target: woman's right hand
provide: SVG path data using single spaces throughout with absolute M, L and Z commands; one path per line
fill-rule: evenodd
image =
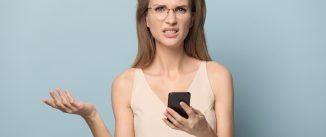
M 64 93 L 60 88 L 57 88 L 56 90 L 58 94 L 54 93 L 56 92 L 52 90 L 50 90 L 50 97 L 51 95 L 52 99 L 43 99 L 42 101 L 48 105 L 56 109 L 60 110 L 65 113 L 74 114 L 82 116 L 84 118 L 91 118 L 96 115 L 96 109 L 94 105 L 88 103 L 75 100 L 72 96 L 70 91 L 67 88 Z

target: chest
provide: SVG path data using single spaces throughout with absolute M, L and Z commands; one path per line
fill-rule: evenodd
M 192 73 L 185 74 L 176 78 L 170 78 L 155 76 L 148 76 L 150 75 L 145 76 L 146 82 L 150 89 L 150 92 L 152 92 L 165 104 L 167 104 L 168 96 L 169 92 L 182 92 L 189 91 L 190 88 L 193 83 L 193 82 L 196 77 L 196 72 L 190 72 Z

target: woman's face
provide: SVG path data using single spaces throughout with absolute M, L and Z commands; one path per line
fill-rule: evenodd
M 146 20 L 147 26 L 150 30 L 150 31 L 154 38 L 156 43 L 165 46 L 180 46 L 183 42 L 186 37 L 187 37 L 189 30 L 192 25 L 192 16 L 191 9 L 189 4 L 189 0 L 150 0 L 148 7 L 149 8 L 146 16 Z

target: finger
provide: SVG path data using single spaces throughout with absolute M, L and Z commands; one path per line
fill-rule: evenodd
M 74 100 L 74 98 L 73 98 L 69 89 L 67 89 L 66 92 L 67 97 L 70 103 L 72 103 Z
M 67 95 L 60 90 L 58 92 L 62 100 L 62 104 L 67 108 L 70 109 L 70 112 L 73 111 L 77 110 L 75 109 L 77 108 L 73 107 L 68 99 Z
M 186 122 L 186 119 L 174 110 L 168 107 L 167 109 L 166 109 L 169 114 L 175 119 L 179 122 L 183 124 L 187 123 Z
M 180 129 L 171 123 L 167 118 L 163 118 L 162 120 L 171 128 L 173 129 L 180 130 Z
M 77 111 L 78 107 L 74 106 L 73 103 L 74 105 L 74 100 L 70 93 L 68 89 L 66 89 L 65 94 L 66 95 L 69 106 L 69 107 L 73 109 L 73 111 Z
M 57 107 L 54 102 L 53 100 L 45 99 L 41 100 L 48 105 L 52 107 L 57 109 Z
M 182 102 L 180 102 L 180 105 L 188 115 L 189 116 L 191 116 L 195 114 L 195 112 L 192 107 L 188 106 L 186 103 Z
M 56 105 L 57 107 L 58 105 L 61 101 L 60 99 L 56 94 L 54 90 L 50 90 L 50 96 L 51 96 L 53 100 Z
M 79 101 L 75 100 L 73 96 L 72 97 L 71 92 L 68 88 L 66 91 L 66 94 L 70 101 L 71 105 L 77 109 L 81 107 L 81 103 Z
M 66 92 L 66 94 L 70 102 L 71 103 L 75 102 L 75 100 L 71 93 L 71 91 L 67 89 Z
M 54 91 L 52 90 L 50 90 L 50 96 L 53 98 L 51 99 L 55 99 L 54 100 L 58 98 Z
M 57 107 L 57 108 L 66 113 L 67 113 L 69 109 L 67 107 L 66 108 L 62 102 L 62 97 L 61 99 L 60 95 L 56 95 L 56 93 L 55 92 L 51 90 L 50 93 L 51 96 L 54 100 L 54 102 Z M 58 93 L 60 94 L 58 91 L 62 89 L 58 88 L 56 89 Z
M 177 127 L 181 129 L 183 129 L 183 127 L 182 120 L 180 118 L 182 118 L 178 113 L 171 109 L 169 108 L 167 108 L 167 112 L 164 113 L 164 114 L 171 122 L 169 123 L 171 123 Z M 175 114 L 174 115 L 169 112 L 172 110 L 174 112 L 171 112 Z M 179 118 L 177 118 L 178 116 Z
M 60 106 L 57 106 L 54 102 L 54 100 L 44 100 L 44 104 L 45 103 L 50 106 L 56 109 L 62 110 L 61 111 L 66 113 L 70 113 L 70 110 L 65 110 L 67 109 Z
M 81 107 L 81 106 L 80 102 L 76 101 L 72 95 L 71 96 L 71 91 L 67 89 L 66 92 L 66 94 L 69 100 L 71 105 L 75 108 L 77 109 Z
M 61 101 L 61 102 L 66 108 L 71 109 L 70 106 L 71 106 L 68 101 L 66 96 L 60 88 L 57 88 L 57 92 L 59 96 L 57 97 L 60 97 Z
M 56 89 L 59 96 L 62 102 L 62 103 L 66 103 L 67 101 L 67 100 L 64 94 L 63 94 L 61 89 L 59 88 Z

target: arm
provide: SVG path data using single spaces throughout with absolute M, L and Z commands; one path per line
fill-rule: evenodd
M 100 116 L 98 112 L 95 112 L 92 117 L 83 117 L 86 122 L 91 130 L 92 133 L 94 137 L 112 137 L 111 133 L 109 132 Z
M 60 88 L 55 89 L 57 90 L 58 95 L 53 91 L 51 89 L 50 94 L 52 98 L 53 99 L 43 99 L 43 102 L 56 109 L 58 109 L 65 113 L 74 114 L 79 115 L 84 118 L 91 130 L 94 137 L 111 137 L 110 133 L 107 129 L 104 123 L 100 117 L 94 105 L 88 103 L 75 100 L 72 96 L 69 90 L 66 90 L 66 92 L 62 92 Z
M 234 106 L 233 99 L 233 87 L 232 76 L 228 69 L 221 65 L 215 62 L 210 62 L 208 65 L 208 71 L 210 71 L 212 75 L 209 76 L 210 81 L 215 98 L 215 110 L 217 121 L 217 132 L 218 137 L 233 137 L 234 135 L 234 119 L 233 104 Z
M 134 137 L 133 115 L 133 113 L 130 104 L 131 100 L 131 96 L 133 83 L 134 71 L 133 69 L 130 69 L 125 72 L 117 77 L 113 82 L 112 87 L 112 106 L 115 118 L 115 137 Z

